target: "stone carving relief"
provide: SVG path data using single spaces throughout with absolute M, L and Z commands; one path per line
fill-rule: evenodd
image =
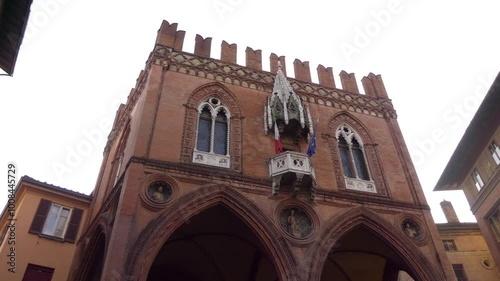
M 288 206 L 282 210 L 279 216 L 280 225 L 284 231 L 294 238 L 299 239 L 303 239 L 307 238 L 312 234 L 313 230 L 312 220 L 307 212 L 303 208 L 296 206 Z
M 371 180 L 369 181 L 358 179 L 345 178 L 341 169 L 341 159 L 339 153 L 337 136 L 334 134 L 324 134 L 323 136 L 328 143 L 332 154 L 335 176 L 339 190 L 340 191 L 346 191 L 351 190 L 362 191 L 369 195 L 376 195 L 384 197 L 390 197 L 385 181 L 380 164 L 380 158 L 376 147 L 366 129 L 361 124 L 359 121 L 346 112 L 342 112 L 334 116 L 329 123 L 329 128 L 332 132 L 336 132 L 339 127 L 343 124 L 347 124 L 355 130 L 363 141 L 364 154 Z
M 242 158 L 242 113 L 235 97 L 224 87 L 218 83 L 210 83 L 200 87 L 195 90 L 188 100 L 186 105 L 186 113 L 184 121 L 184 127 L 182 143 L 181 158 L 181 163 L 198 163 L 233 169 L 237 171 L 241 170 Z M 211 97 L 215 97 L 225 104 L 228 110 L 231 114 L 230 119 L 228 122 L 229 127 L 228 146 L 228 155 L 218 155 L 195 151 L 198 116 L 199 112 L 198 109 L 199 103 Z
M 422 235 L 420 226 L 414 221 L 410 219 L 405 219 L 404 221 L 403 219 L 402 226 L 401 224 L 403 230 L 408 237 L 416 239 L 420 238 Z
M 163 181 L 153 181 L 148 187 L 147 194 L 149 199 L 150 199 L 155 202 L 160 203 L 166 202 L 171 196 L 172 194 L 172 189 L 170 185 L 167 182 Z
M 154 211 L 158 211 L 164 208 L 169 205 L 174 197 L 177 193 L 178 185 L 175 180 L 171 177 L 166 175 L 160 174 L 150 174 L 145 176 L 142 185 L 142 191 L 140 195 L 142 205 L 148 209 Z

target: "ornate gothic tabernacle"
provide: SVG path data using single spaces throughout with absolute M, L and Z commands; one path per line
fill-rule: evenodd
M 281 63 L 278 61 L 278 68 L 272 94 L 267 100 L 265 107 L 264 120 L 265 118 L 265 131 L 267 135 L 268 130 L 273 129 L 274 124 L 272 116 L 275 116 L 279 129 L 280 133 L 286 133 L 291 134 L 294 139 L 298 143 L 302 137 L 307 138 L 307 134 L 312 134 L 313 130 L 312 120 L 309 110 L 302 102 L 301 98 L 294 91 L 281 68 Z
M 310 112 L 307 107 L 303 104 L 301 99 L 294 91 L 281 68 L 281 63 L 279 62 L 272 95 L 267 100 L 264 113 L 265 129 L 266 134 L 275 124 L 273 117 L 274 115 L 280 134 L 292 138 L 294 144 L 299 144 L 301 139 L 307 140 L 308 134 L 312 134 L 313 130 Z M 298 151 L 286 151 L 271 158 L 269 164 L 269 172 L 272 179 L 272 193 L 276 195 L 281 185 L 290 186 L 295 195 L 302 186 L 310 190 L 310 197 L 314 200 L 315 186 L 315 178 L 314 167 L 311 161 L 307 155 Z

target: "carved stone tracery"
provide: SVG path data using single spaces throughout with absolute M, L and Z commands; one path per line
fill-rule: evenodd
M 216 98 L 223 104 L 230 115 L 228 117 L 228 131 L 229 131 L 227 151 L 228 165 L 218 165 L 218 166 L 231 168 L 237 171 L 241 171 L 242 149 L 242 113 L 235 97 L 228 89 L 219 83 L 209 83 L 196 89 L 188 99 L 186 105 L 186 110 L 181 152 L 181 163 L 204 163 L 196 161 L 196 142 L 198 121 L 198 117 L 200 105 L 210 98 Z M 226 158 L 217 159 L 218 163 Z
M 264 111 L 264 119 L 268 121 L 264 125 L 264 130 L 267 135 L 268 130 L 272 130 L 278 124 L 279 132 L 281 134 L 288 134 L 294 141 L 296 144 L 302 138 L 306 138 L 313 133 L 313 126 L 309 110 L 302 100 L 299 95 L 297 95 L 284 74 L 281 68 L 281 65 L 278 61 L 278 68 L 271 96 L 268 97 L 266 103 Z
M 229 110 L 218 98 L 214 97 L 209 97 L 205 102 L 201 103 L 198 107 L 198 111 L 199 117 L 204 109 L 209 109 L 211 116 L 211 127 L 210 131 L 211 133 L 210 138 L 209 151 L 198 151 L 196 144 L 194 147 L 194 151 L 192 159 L 193 162 L 208 165 L 229 168 L 230 166 L 230 153 L 229 149 L 230 139 L 230 120 L 231 114 Z M 226 145 L 226 154 L 221 154 L 215 153 L 215 126 L 217 115 L 221 112 L 225 115 L 227 119 Z M 196 133 L 195 142 L 198 141 L 199 127 L 199 118 L 197 118 L 198 124 L 196 129 Z
M 345 124 L 354 129 L 358 135 L 358 140 L 363 146 L 365 158 L 370 179 L 374 182 L 376 188 L 376 192 L 363 192 L 363 194 L 389 197 L 389 195 L 381 169 L 380 165 L 380 161 L 376 150 L 376 146 L 373 141 L 368 132 L 360 122 L 348 113 L 344 112 L 345 113 L 340 113 L 332 117 L 328 125 L 330 132 L 336 132 L 336 135 L 326 134 L 324 135 L 329 144 L 332 155 L 332 157 L 338 190 L 352 192 L 346 188 L 346 179 L 342 170 L 337 137 L 337 129 L 342 127 Z M 366 187 L 367 189 L 369 181 L 366 181 Z M 364 183 L 365 181 L 359 181 Z

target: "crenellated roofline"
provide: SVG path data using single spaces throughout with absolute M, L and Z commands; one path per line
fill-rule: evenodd
M 381 76 L 370 73 L 361 80 L 365 91 L 365 95 L 359 93 L 354 74 L 341 71 L 340 78 L 343 89 L 337 88 L 331 67 L 325 67 L 320 64 L 317 69 L 319 83 L 312 83 L 310 77 L 309 63 L 296 59 L 294 62 L 295 78 L 286 77 L 285 56 L 279 56 L 274 53 L 270 55 L 270 71 L 262 71 L 262 58 L 260 50 L 254 50 L 250 47 L 246 47 L 246 66 L 236 64 L 237 45 L 222 41 L 220 59 L 210 58 L 211 39 L 196 35 L 194 53 L 182 51 L 185 34 L 185 31 L 177 30 L 177 23 L 171 24 L 164 20 L 158 32 L 155 46 L 148 59 L 144 70 L 140 72 L 135 88 L 131 89 L 126 105 L 119 110 L 112 131 L 109 136 L 105 150 L 106 152 L 115 136 L 121 131 L 144 88 L 151 66 L 156 65 L 163 67 L 165 71 L 170 71 L 204 78 L 223 83 L 265 92 L 272 93 L 275 83 L 275 78 L 279 70 L 278 61 L 281 65 L 281 71 L 288 84 L 302 101 L 311 104 L 315 104 L 382 118 L 398 118 L 392 102 L 388 97 Z

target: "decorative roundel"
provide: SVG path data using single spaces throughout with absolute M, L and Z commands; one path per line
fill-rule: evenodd
M 279 219 L 280 224 L 283 230 L 292 237 L 298 239 L 306 239 L 312 234 L 313 230 L 313 226 L 312 221 L 309 215 L 303 208 L 296 206 L 287 206 L 280 212 Z
M 167 182 L 161 180 L 157 180 L 149 184 L 146 194 L 150 200 L 156 203 L 161 204 L 169 200 L 172 194 L 173 193 L 172 188 Z
M 422 237 L 422 232 L 420 226 L 414 221 L 410 219 L 404 219 L 402 222 L 401 226 L 406 235 L 414 239 L 418 239 Z
M 210 97 L 209 102 L 215 106 L 221 105 L 221 102 L 216 98 L 211 98 Z
M 482 266 L 485 268 L 490 270 L 494 268 L 494 264 L 490 259 L 486 258 L 484 258 L 481 262 Z

